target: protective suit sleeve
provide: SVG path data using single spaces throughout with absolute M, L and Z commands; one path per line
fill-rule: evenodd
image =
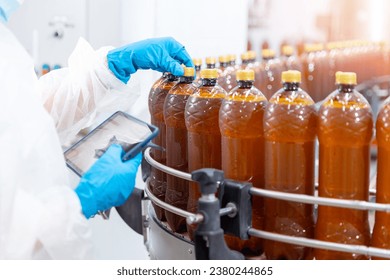
M 69 186 L 68 173 L 57 134 L 51 118 L 43 107 L 37 91 L 37 78 L 34 72 L 34 65 L 30 57 L 10 31 L 0 22 L 0 74 L 2 78 L 0 94 L 0 233 L 0 259 L 32 259 L 37 258 L 72 259 L 89 258 L 93 257 L 91 238 L 91 232 L 88 222 L 82 214 L 80 202 L 74 190 Z
M 42 93 L 41 97 L 45 107 L 53 119 L 57 130 L 59 134 L 62 146 L 68 146 L 80 130 L 93 124 L 100 114 L 105 114 L 107 116 L 119 110 L 125 111 L 129 111 L 137 99 L 140 93 L 140 87 L 137 79 L 132 79 L 127 85 L 117 79 L 107 66 L 107 54 L 111 47 L 102 48 L 96 51 L 82 38 L 79 40 L 75 49 L 69 58 L 68 63 L 68 67 L 52 71 L 47 74 L 42 76 L 39 80 L 39 91 Z

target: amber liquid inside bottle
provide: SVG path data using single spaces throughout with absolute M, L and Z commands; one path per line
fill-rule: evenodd
M 263 94 L 257 89 L 253 87 L 253 81 L 238 81 L 238 86 L 223 100 L 220 111 L 220 117 L 219 121 L 222 138 L 222 170 L 224 171 L 225 177 L 234 180 L 251 182 L 255 188 L 264 188 L 264 147 L 263 120 L 264 112 L 267 101 Z M 225 241 L 230 248 L 241 252 L 248 256 L 259 256 L 263 251 L 261 238 L 251 237 L 247 242 L 236 237 L 225 235 Z M 257 229 L 264 229 L 264 203 L 262 198 L 256 196 L 252 198 L 252 226 Z
M 298 83 L 284 83 L 283 88 L 273 95 L 268 104 L 264 118 L 265 154 L 265 188 L 269 190 L 299 194 L 314 195 L 314 160 L 316 128 L 316 114 L 313 101 L 308 94 L 300 89 Z M 314 233 L 314 219 L 313 206 L 308 204 L 265 198 L 265 230 L 291 236 L 312 238 Z M 264 249 L 267 259 L 312 259 L 312 252 L 311 248 L 268 240 L 264 240 Z
M 164 115 L 166 126 L 166 164 L 170 167 L 188 173 L 187 135 L 187 131 L 185 123 L 184 113 L 186 104 L 189 97 L 197 88 L 192 82 L 194 81 L 194 77 L 188 77 L 182 76 L 179 81 L 169 92 L 165 100 L 164 109 Z M 167 174 L 167 186 L 165 196 L 165 202 L 184 210 L 188 209 L 187 208 L 189 181 Z M 186 231 L 186 227 L 185 218 L 182 217 L 165 210 L 165 215 L 170 228 L 175 232 L 182 232 Z
M 281 78 L 281 74 L 283 70 L 283 67 L 279 59 L 271 58 L 266 58 L 256 69 L 256 81 L 259 80 L 259 84 L 255 83 L 268 100 L 270 99 L 274 93 L 278 91 L 282 87 Z
M 157 85 L 156 88 L 151 90 L 149 96 L 149 109 L 151 117 L 151 123 L 159 128 L 159 133 L 153 141 L 155 144 L 165 149 L 166 147 L 166 127 L 164 119 L 163 111 L 165 99 L 169 91 L 177 82 L 177 78 L 171 74 L 167 74 L 166 78 Z M 149 185 L 152 192 L 156 197 L 165 202 L 166 182 L 166 174 L 158 169 L 151 167 L 151 173 L 149 179 Z M 152 158 L 162 164 L 166 165 L 166 154 L 164 150 L 152 149 L 151 154 Z M 157 218 L 161 220 L 165 220 L 164 209 L 161 208 L 154 204 L 153 203 Z
M 201 79 L 202 85 L 194 95 L 190 96 L 187 102 L 185 112 L 185 120 L 188 133 L 188 156 L 189 172 L 202 168 L 212 168 L 221 169 L 221 136 L 219 128 L 219 110 L 223 99 L 227 93 L 217 84 L 216 79 Z M 197 209 L 198 200 L 200 196 L 200 192 L 198 183 L 190 182 L 189 195 L 187 210 L 194 213 L 198 210 Z M 189 237 L 193 239 L 194 226 L 187 226 Z
M 376 137 L 378 146 L 377 161 L 377 173 L 376 196 L 376 203 L 390 203 L 390 171 L 389 173 L 390 160 L 390 104 L 388 100 L 379 113 L 376 124 Z M 375 222 L 372 237 L 372 246 L 385 249 L 390 249 L 390 213 L 379 211 L 375 212 Z M 372 257 L 372 259 L 381 259 L 377 257 Z
M 315 50 L 311 50 L 302 55 L 303 74 L 304 76 L 305 86 L 307 91 L 310 95 L 312 99 L 316 102 L 320 101 L 321 99 L 320 95 L 322 91 L 322 77 L 320 76 L 319 69 L 320 68 L 318 58 L 317 52 Z M 332 77 L 334 80 L 334 73 Z
M 372 133 L 373 123 L 371 109 L 364 97 L 354 90 L 353 85 L 339 85 L 338 90 L 331 94 L 324 102 L 319 111 L 319 188 L 318 192 L 320 197 L 325 197 L 367 201 L 369 193 L 369 173 L 370 167 L 369 150 Z M 370 231 L 368 219 L 368 211 L 326 206 L 319 206 L 315 235 L 318 240 L 348 244 L 369 246 L 370 241 Z M 367 256 L 328 250 L 315 249 L 315 259 L 367 259 Z

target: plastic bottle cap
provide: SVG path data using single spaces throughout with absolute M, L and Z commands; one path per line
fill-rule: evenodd
M 255 74 L 253 70 L 238 70 L 236 73 L 236 77 L 237 81 L 254 81 L 255 77 Z
M 311 52 L 315 49 L 314 48 L 313 44 L 305 44 L 304 47 L 304 51 L 307 53 Z
M 318 43 L 314 45 L 315 51 L 320 51 L 324 50 L 324 44 L 320 43 Z
M 228 63 L 229 61 L 229 56 L 225 55 L 222 55 L 221 57 L 220 55 L 218 59 L 220 63 Z
M 265 58 L 270 58 L 275 57 L 275 52 L 271 49 L 263 49 L 262 52 L 262 57 Z
M 217 69 L 203 69 L 202 71 L 201 69 L 200 76 L 202 78 L 210 79 L 214 79 L 218 78 L 218 73 Z
M 301 81 L 301 72 L 296 70 L 290 70 L 288 71 L 283 71 L 282 74 L 282 82 L 296 83 L 300 83 Z
M 184 69 L 184 75 L 182 76 L 189 77 L 193 77 L 195 73 L 195 69 L 192 67 L 183 67 Z
M 339 71 L 335 73 L 336 79 L 336 84 L 343 84 L 356 85 L 357 83 L 357 77 L 356 73 L 352 72 L 343 72 Z
M 194 65 L 197 66 L 201 66 L 202 64 L 202 59 L 198 58 L 194 58 L 193 61 Z
M 234 62 L 236 61 L 236 55 L 232 54 L 230 54 L 229 57 L 229 61 Z
M 206 57 L 206 64 L 215 64 L 216 63 L 216 59 L 213 57 Z
M 249 58 L 249 59 L 253 60 L 256 59 L 256 55 L 257 56 L 255 51 L 251 50 L 249 51 L 247 51 Z
M 286 56 L 290 56 L 292 55 L 294 51 L 292 46 L 288 45 L 286 45 L 282 47 L 282 54 Z
M 247 52 L 245 52 L 241 54 L 241 60 L 243 61 L 251 59 L 250 58 L 250 54 Z

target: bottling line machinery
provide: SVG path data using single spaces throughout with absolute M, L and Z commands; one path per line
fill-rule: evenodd
M 371 227 L 373 222 L 374 211 L 390 211 L 390 205 L 375 203 L 376 161 L 376 154 L 374 150 L 371 155 L 372 159 L 370 190 L 370 201 L 362 201 L 338 199 L 287 193 L 255 188 L 248 182 L 241 182 L 225 179 L 222 171 L 214 169 L 200 169 L 189 174 L 171 168 L 161 164 L 153 159 L 150 154 L 150 147 L 144 151 L 144 161 L 142 165 L 143 176 L 146 181 L 150 166 L 169 174 L 190 181 L 198 182 L 202 195 L 199 201 L 199 208 L 197 213 L 191 213 L 166 203 L 154 196 L 147 184 L 144 190 L 136 189 L 127 202 L 123 205 L 117 208 L 118 213 L 127 224 L 135 231 L 144 236 L 144 243 L 149 253 L 151 259 L 181 259 L 185 260 L 198 259 L 245 259 L 244 255 L 228 248 L 224 240 L 224 233 L 229 233 L 242 239 L 247 239 L 251 236 L 303 246 L 385 258 L 390 258 L 390 250 L 360 245 L 351 245 L 329 242 L 306 238 L 283 235 L 253 228 L 251 224 L 251 196 L 258 196 L 295 202 L 312 204 L 316 206 L 321 205 L 369 211 Z M 385 76 L 357 85 L 357 89 L 367 98 L 371 105 L 375 116 L 384 100 L 389 96 L 390 88 L 390 77 Z M 157 219 L 152 203 L 168 211 L 186 218 L 187 224 L 198 224 L 193 242 L 187 236 L 171 231 L 167 224 Z

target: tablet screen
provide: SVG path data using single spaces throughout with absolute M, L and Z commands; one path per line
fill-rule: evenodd
M 67 165 L 77 174 L 81 176 L 90 168 L 99 157 L 103 155 L 110 145 L 115 143 L 121 145 L 126 152 L 130 151 L 135 145 L 142 143 L 145 145 L 153 138 L 153 127 L 144 122 L 122 112 L 117 112 L 98 126 L 82 139 L 68 149 L 64 153 Z

